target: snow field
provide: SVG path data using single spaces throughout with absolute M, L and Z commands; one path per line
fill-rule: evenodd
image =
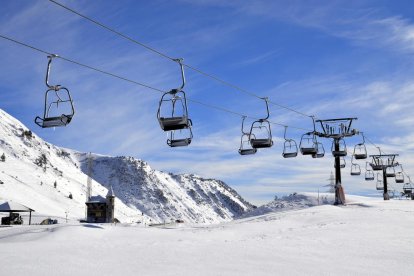
M 48 226 L 17 226 L 9 228 L 0 228 L 0 250 L 2 257 L 0 263 L 2 275 L 72 275 L 383 275 L 387 274 L 404 275 L 411 275 L 414 267 L 413 257 L 414 233 L 411 229 L 414 225 L 414 211 L 413 202 L 408 200 L 392 200 L 387 202 L 360 197 L 350 199 L 351 203 L 343 208 L 329 205 L 317 206 L 305 209 L 271 213 L 220 224 L 199 226 L 181 225 L 177 227 L 155 228 L 124 224 L 118 225 L 63 224 Z

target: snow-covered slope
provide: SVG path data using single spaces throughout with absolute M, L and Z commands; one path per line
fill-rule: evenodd
M 241 198 L 236 192 L 221 181 L 210 179 L 205 179 L 192 175 L 175 175 L 154 170 L 145 162 L 131 157 L 112 157 L 93 154 L 93 176 L 92 189 L 93 195 L 105 196 L 111 184 L 117 197 L 116 202 L 115 216 L 122 221 L 142 221 L 142 213 L 154 222 L 182 219 L 187 222 L 194 222 L 213 223 L 230 220 L 234 217 L 252 209 L 253 206 Z M 36 214 L 63 217 L 67 211 L 70 218 L 83 218 L 85 212 L 84 203 L 86 198 L 87 164 L 87 154 L 57 147 L 44 141 L 29 130 L 17 120 L 0 109 L 0 156 L 4 151 L 6 162 L 0 162 L 0 180 L 5 183 L 0 185 L 0 200 L 12 200 L 28 206 L 36 210 Z M 74 199 L 68 198 L 71 193 Z
M 207 225 L 191 227 L 146 228 L 132 225 L 109 225 L 65 224 L 38 226 L 15 226 L 7 228 L 0 228 L 1 275 L 40 275 L 171 275 L 345 275 L 412 275 L 414 267 L 413 257 L 414 223 L 414 200 L 395 200 L 385 201 L 378 199 L 361 197 L 356 199 L 348 195 L 347 200 L 352 203 L 342 206 L 325 205 L 283 212 L 272 212 L 259 217 L 242 219 L 216 225 Z

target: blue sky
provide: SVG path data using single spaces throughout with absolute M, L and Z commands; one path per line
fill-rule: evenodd
M 184 58 L 184 62 L 239 86 L 255 94 L 269 97 L 271 101 L 320 118 L 359 117 L 353 126 L 363 132 L 387 153 L 400 153 L 399 160 L 408 174 L 414 170 L 412 155 L 414 151 L 414 61 L 414 3 L 410 1 L 222 1 L 215 0 L 161 1 L 62 1 L 62 3 L 170 56 Z M 45 89 L 44 76 L 47 62 L 46 55 L 0 39 L 0 107 L 21 121 L 44 139 L 59 146 L 109 155 L 126 155 L 146 160 L 156 169 L 180 173 L 186 172 L 224 180 L 249 200 L 258 204 L 271 200 L 275 194 L 283 194 L 299 191 L 314 191 L 326 184 L 333 167 L 333 159 L 330 154 L 318 161 L 303 155 L 293 159 L 282 159 L 283 127 L 272 126 L 274 145 L 271 149 L 261 150 L 254 156 L 239 156 L 237 152 L 239 146 L 241 117 L 190 102 L 189 112 L 194 125 L 194 141 L 187 148 L 169 148 L 165 143 L 166 135 L 159 127 L 156 115 L 160 93 L 86 69 L 59 59 L 53 62 L 51 81 L 69 87 L 75 102 L 76 113 L 72 123 L 65 128 L 41 129 L 33 123 L 34 117 L 41 114 Z M 48 1 L 3 0 L 0 9 L 0 33 L 39 48 L 167 91 L 180 85 L 180 72 L 177 64 L 104 30 Z M 262 101 L 186 69 L 187 82 L 184 90 L 190 99 L 221 107 L 253 117 L 261 117 L 265 110 Z M 271 121 L 289 125 L 288 134 L 298 142 L 303 131 L 292 127 L 311 129 L 311 119 L 271 104 Z M 342 170 L 345 192 L 371 195 L 376 194 L 374 182 L 365 182 L 362 177 L 350 177 L 348 167 Z M 361 140 L 359 136 L 347 140 L 349 150 Z M 330 149 L 330 141 L 324 140 L 325 149 Z M 374 146 L 368 146 L 369 153 L 376 153 Z

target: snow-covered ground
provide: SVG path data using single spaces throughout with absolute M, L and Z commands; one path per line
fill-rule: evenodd
M 348 196 L 348 204 L 344 206 L 321 205 L 298 210 L 283 210 L 277 211 L 220 224 L 198 226 L 183 224 L 157 228 L 152 228 L 134 224 L 103 225 L 70 223 L 45 226 L 17 226 L 0 228 L 0 275 L 159 275 L 388 275 L 412 275 L 414 270 L 414 200 L 395 200 L 385 201 L 371 198 Z

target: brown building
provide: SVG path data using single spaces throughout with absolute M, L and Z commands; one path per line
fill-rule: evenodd
M 114 213 L 115 195 L 112 188 L 111 186 L 105 198 L 99 195 L 97 196 L 91 196 L 89 200 L 85 203 L 87 207 L 87 219 L 86 217 L 87 222 L 104 223 L 110 223 L 114 222 Z

